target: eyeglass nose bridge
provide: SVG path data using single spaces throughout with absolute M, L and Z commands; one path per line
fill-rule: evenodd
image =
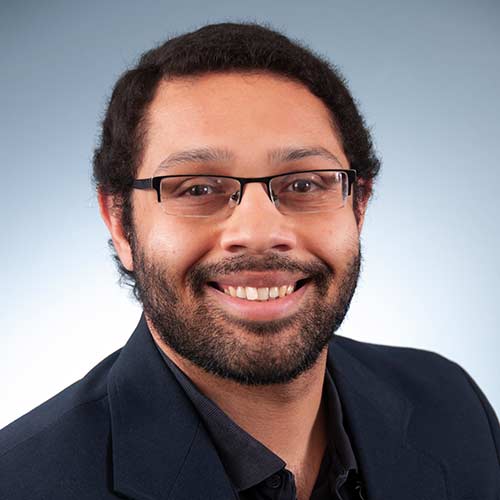
M 264 184 L 266 193 L 272 204 L 277 208 L 279 208 L 279 200 L 273 196 L 271 185 L 272 178 L 266 177 L 262 177 L 258 178 L 242 178 L 238 179 L 240 184 L 240 189 L 238 192 L 238 197 L 236 201 L 231 195 L 231 199 L 235 202 L 233 208 L 241 204 L 241 201 L 243 197 L 243 193 L 246 185 L 248 184 L 255 183 Z

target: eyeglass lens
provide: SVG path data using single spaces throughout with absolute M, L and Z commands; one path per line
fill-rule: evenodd
M 344 206 L 348 191 L 348 180 L 345 172 L 327 171 L 316 171 L 312 172 L 298 172 L 279 176 L 271 179 L 271 196 L 275 205 L 283 214 L 324 212 L 338 209 Z M 161 204 L 166 213 L 189 217 L 206 217 L 231 210 L 238 204 L 240 196 L 240 183 L 235 179 L 213 176 L 181 176 L 164 178 L 161 182 Z

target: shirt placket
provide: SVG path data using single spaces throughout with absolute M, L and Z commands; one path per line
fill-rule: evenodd
M 261 483 L 262 488 L 260 488 L 263 495 L 263 498 L 271 500 L 296 500 L 296 488 L 293 475 L 289 470 L 284 469 L 269 477 Z

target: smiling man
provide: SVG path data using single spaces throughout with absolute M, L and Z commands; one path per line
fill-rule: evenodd
M 137 66 L 124 74 L 116 85 L 103 124 L 102 140 L 94 156 L 94 171 L 102 217 L 109 229 L 121 276 L 130 283 L 145 312 L 127 345 L 94 368 L 85 378 L 1 431 L 0 499 L 132 498 L 137 499 L 301 499 L 376 500 L 459 499 L 496 500 L 500 499 L 499 426 L 494 413 L 481 391 L 460 367 L 432 353 L 360 343 L 335 335 L 347 312 L 358 281 L 361 260 L 360 233 L 379 163 L 371 147 L 370 137 L 344 83 L 334 68 L 313 53 L 272 30 L 253 24 L 219 24 L 177 37 L 143 55 Z

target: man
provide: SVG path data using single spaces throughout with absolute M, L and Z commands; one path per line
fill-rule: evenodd
M 104 360 L 81 380 L 3 430 L 0 436 L 0 499 L 132 498 L 137 499 L 339 499 L 343 500 L 500 499 L 500 433 L 497 418 L 481 391 L 460 367 L 430 352 L 365 344 L 333 335 L 345 317 L 358 280 L 361 258 L 359 236 L 379 165 L 363 122 L 340 75 L 323 60 L 274 31 L 252 24 L 219 24 L 177 37 L 143 55 L 137 66 L 124 74 L 115 87 L 103 124 L 102 140 L 94 155 L 94 172 L 102 216 L 110 232 L 120 271 L 143 306 L 144 314 L 126 346 Z

